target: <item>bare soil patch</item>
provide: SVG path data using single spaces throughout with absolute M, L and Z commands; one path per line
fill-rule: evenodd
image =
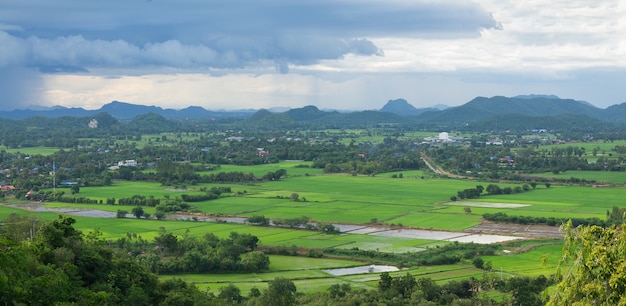
M 564 234 L 558 229 L 560 227 L 543 225 L 525 225 L 506 223 L 499 223 L 483 221 L 483 223 L 472 228 L 466 229 L 466 232 L 470 232 L 494 234 L 502 234 L 519 236 L 537 238 L 563 238 Z
M 533 206 L 530 204 L 506 203 L 490 202 L 478 202 L 466 201 L 462 201 L 460 202 L 450 202 L 446 203 L 447 205 L 458 206 L 480 207 L 483 208 L 520 208 L 529 206 Z

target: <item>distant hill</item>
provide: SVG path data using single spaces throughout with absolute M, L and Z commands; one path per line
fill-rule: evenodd
M 155 127 L 155 122 L 165 119 L 173 119 L 184 120 L 188 119 L 201 120 L 223 118 L 232 118 L 243 119 L 244 124 L 257 128 L 267 128 L 284 129 L 300 127 L 349 127 L 370 126 L 379 124 L 390 125 L 406 124 L 428 128 L 477 126 L 491 127 L 498 121 L 503 128 L 505 122 L 513 126 L 535 125 L 552 126 L 554 122 L 564 126 L 577 125 L 581 127 L 598 124 L 604 122 L 615 124 L 626 124 L 626 102 L 603 109 L 595 107 L 587 102 L 570 99 L 564 99 L 551 95 L 524 95 L 513 97 L 478 97 L 460 106 L 450 107 L 442 106 L 418 109 L 403 99 L 390 100 L 378 111 L 356 111 L 348 112 L 332 110 L 324 111 L 311 105 L 300 108 L 289 109 L 282 112 L 273 112 L 268 110 L 210 111 L 198 106 L 190 106 L 180 110 L 166 109 L 156 106 L 145 106 L 116 101 L 103 105 L 99 110 L 88 110 L 77 108 L 54 107 L 0 112 L 0 118 L 19 120 L 28 118 L 93 117 L 107 114 L 110 118 L 102 117 L 105 121 L 118 120 L 124 122 L 130 122 L 137 119 L 146 126 Z M 576 121 L 570 124 L 568 120 Z
M 574 100 L 540 96 L 536 97 L 511 98 L 499 96 L 489 98 L 483 97 L 478 97 L 463 105 L 446 109 L 442 111 L 428 113 L 419 118 L 428 122 L 452 122 L 465 123 L 481 121 L 497 115 L 515 114 L 534 117 L 542 116 L 573 115 L 583 115 L 598 119 L 605 120 L 605 114 L 603 110 L 590 105 L 584 102 Z
M 320 119 L 331 115 L 336 112 L 325 112 L 320 110 L 315 106 L 306 106 L 302 108 L 292 109 L 282 113 L 291 119 L 295 121 L 310 121 Z
M 609 107 L 603 111 L 603 118 L 605 121 L 617 123 L 622 124 L 626 124 L 626 102 L 617 105 L 613 105 Z
M 419 109 L 410 104 L 404 99 L 396 99 L 394 100 L 390 100 L 378 111 L 382 112 L 386 112 L 396 114 L 402 116 L 417 116 L 429 111 L 437 111 L 437 108 L 423 108 Z
M 548 95 L 534 94 L 531 94 L 527 95 L 518 95 L 511 98 L 522 99 L 534 99 L 538 98 L 555 99 L 559 99 L 561 98 L 555 95 Z
M 0 111 L 0 118 L 19 120 L 32 117 L 39 117 L 54 118 L 66 116 L 77 117 L 88 117 L 100 113 L 105 112 L 117 119 L 126 121 L 131 120 L 139 115 L 151 113 L 159 115 L 169 119 L 205 119 L 225 117 L 247 117 L 253 114 L 255 110 L 227 111 L 210 111 L 198 106 L 191 106 L 181 110 L 169 109 L 165 109 L 155 106 L 149 106 L 126 103 L 126 102 L 113 101 L 104 105 L 99 110 L 86 110 L 82 108 L 68 108 L 60 106 L 56 106 L 51 108 L 33 107 L 33 109 L 5 111 Z

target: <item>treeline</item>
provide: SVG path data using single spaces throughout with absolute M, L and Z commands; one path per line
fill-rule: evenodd
M 441 285 L 427 277 L 417 278 L 409 273 L 393 277 L 387 272 L 382 272 L 378 281 L 376 289 L 367 290 L 363 289 L 355 290 L 348 284 L 337 284 L 331 285 L 327 292 L 322 292 L 306 295 L 298 295 L 290 305 L 441 305 L 521 305 L 529 306 L 544 305 L 547 301 L 542 293 L 548 287 L 555 284 L 555 280 L 542 275 L 537 277 L 515 277 L 504 279 L 492 273 L 486 273 L 482 279 L 471 278 L 459 281 L 453 280 Z M 493 299 L 494 295 L 484 293 L 495 292 L 506 293 L 499 295 L 498 301 Z
M 186 234 L 181 237 L 167 232 L 162 227 L 159 234 L 152 242 L 148 242 L 139 236 L 130 234 L 113 242 L 117 247 L 135 258 L 143 265 L 155 273 L 163 274 L 176 273 L 195 273 L 256 272 L 266 270 L 269 266 L 269 257 L 262 252 L 257 250 L 258 238 L 252 234 L 231 232 L 229 238 L 221 239 L 211 233 L 198 237 Z
M 595 217 L 589 218 L 567 218 L 545 217 L 520 216 L 510 215 L 500 212 L 495 213 L 486 213 L 482 215 L 483 219 L 494 222 L 511 223 L 527 225 L 542 224 L 553 226 L 559 226 L 570 220 L 572 221 L 573 226 L 586 225 L 595 225 L 605 227 L 611 224 L 609 222 Z
M 200 195 L 193 195 L 183 194 L 181 195 L 181 199 L 185 202 L 199 202 L 217 199 L 218 198 L 224 193 L 230 193 L 232 192 L 231 187 L 212 187 L 211 189 L 204 194 Z
M 326 223 L 318 223 L 320 222 L 314 224 L 310 223 L 310 217 L 304 216 L 292 218 L 279 219 L 271 220 L 262 215 L 255 215 L 247 218 L 246 221 L 247 223 L 256 225 L 267 226 L 271 223 L 275 226 L 281 227 L 298 228 L 322 232 L 328 234 L 339 234 L 341 230 L 332 224 Z
M 481 185 L 478 185 L 474 188 L 468 188 L 457 192 L 457 195 L 453 195 L 450 199 L 453 201 L 456 201 L 460 199 L 468 199 L 477 198 L 483 195 L 483 191 L 487 191 L 487 195 L 512 194 L 526 192 L 536 188 L 537 184 L 536 182 L 531 182 L 530 184 L 526 184 L 526 183 L 521 186 L 513 186 L 515 187 L 508 186 L 503 188 L 496 184 L 489 184 L 486 188 Z M 550 187 L 550 183 L 546 183 L 546 187 Z
M 357 248 L 349 249 L 343 249 L 333 248 L 323 249 L 324 255 L 341 256 L 379 261 L 397 265 L 402 267 L 415 266 L 427 266 L 457 263 L 465 259 L 469 260 L 479 256 L 495 254 L 497 247 L 493 245 L 478 244 L 472 243 L 460 243 L 457 242 L 443 246 L 439 246 L 418 252 L 404 253 L 392 253 L 380 252 L 369 250 L 361 250 Z
M 626 208 L 621 208 L 614 205 L 611 210 L 607 210 L 606 215 L 606 220 L 602 220 L 596 217 L 588 218 L 567 218 L 545 217 L 519 216 L 510 215 L 500 212 L 483 214 L 483 219 L 494 222 L 511 223 L 527 225 L 542 224 L 550 226 L 559 226 L 570 221 L 572 222 L 572 226 L 576 227 L 581 225 L 588 226 L 596 225 L 597 226 L 606 227 L 624 223 L 624 220 L 626 212 Z
M 548 149 L 540 148 L 539 143 L 533 144 L 521 144 L 526 141 L 515 136 L 502 135 L 506 138 L 501 140 L 504 145 L 484 145 L 491 140 L 485 137 L 471 139 L 470 147 L 454 146 L 440 146 L 427 149 L 427 155 L 450 172 L 461 175 L 471 175 L 483 178 L 525 181 L 524 174 L 541 173 L 550 171 L 556 174 L 572 170 L 605 171 L 624 171 L 624 157 L 618 156 L 602 151 L 597 148 L 588 153 L 584 147 L 570 146 L 566 147 L 553 147 Z M 568 183 L 585 183 L 582 179 L 578 181 L 572 180 Z M 593 163 L 588 160 L 589 154 L 594 158 Z M 616 153 L 620 148 L 615 147 Z

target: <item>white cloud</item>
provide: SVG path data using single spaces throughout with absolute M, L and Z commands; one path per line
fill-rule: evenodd
M 112 100 L 176 107 L 198 105 L 210 108 L 228 108 L 317 105 L 322 108 L 364 109 L 379 108 L 388 99 L 404 97 L 417 106 L 464 103 L 475 96 L 507 95 L 543 93 L 588 100 L 602 106 L 626 101 L 626 89 L 617 82 L 626 80 L 626 7 L 623 1 L 605 0 L 544 1 L 540 0 L 415 1 L 329 0 L 295 2 L 286 0 L 263 2 L 236 0 L 216 3 L 197 0 L 165 1 L 103 1 L 78 5 L 73 1 L 23 0 L 0 4 L 0 67 L 6 67 L 0 74 L 12 67 L 26 66 L 65 73 L 45 76 L 44 87 L 38 90 L 46 103 L 96 108 Z M 12 84 L 32 75 L 23 73 Z

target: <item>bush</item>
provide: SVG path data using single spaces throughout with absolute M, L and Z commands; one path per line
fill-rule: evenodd
M 476 257 L 472 262 L 475 267 L 479 269 L 483 269 L 484 267 L 484 260 L 480 257 Z
M 124 210 L 119 210 L 118 208 L 116 215 L 117 218 L 125 218 L 128 213 L 128 211 Z

